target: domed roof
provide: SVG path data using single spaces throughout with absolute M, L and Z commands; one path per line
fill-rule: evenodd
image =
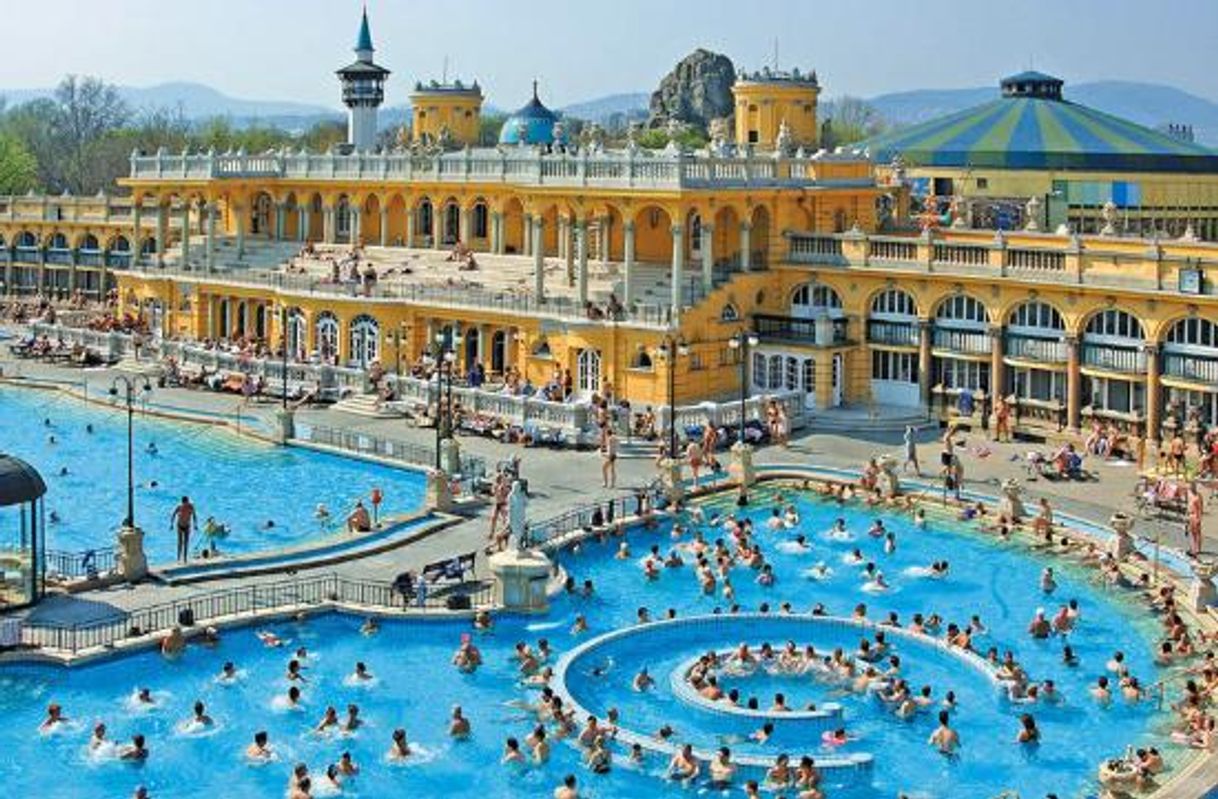
M 534 81 L 532 99 L 506 119 L 501 129 L 499 139 L 499 144 L 515 145 L 522 143 L 529 145 L 549 145 L 555 143 L 554 128 L 559 119 L 559 115 L 549 109 L 539 100 L 536 81 Z
M 889 163 L 898 155 L 909 166 L 961 168 L 1039 169 L 1196 173 L 1218 171 L 1218 153 L 1108 114 L 1062 99 L 1062 81 L 1049 75 L 1029 72 L 1011 76 L 1001 82 L 1002 96 L 994 101 L 914 126 L 884 134 L 855 146 L 878 163 Z
M 37 471 L 27 463 L 10 455 L 0 454 L 0 507 L 9 506 L 29 502 L 42 496 L 46 491 L 46 485 Z

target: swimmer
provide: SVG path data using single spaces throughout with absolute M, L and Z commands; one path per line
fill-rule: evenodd
M 367 617 L 362 624 L 360 630 L 360 634 L 366 637 L 369 637 L 379 632 L 379 624 L 375 618 L 371 617 Z
M 314 512 L 314 516 L 318 521 L 326 522 L 331 519 L 331 514 L 327 507 L 324 503 L 318 503 Z
M 154 706 L 157 704 L 149 688 L 145 687 L 138 689 L 134 700 L 137 704 L 150 706 Z
M 805 576 L 811 579 L 822 581 L 827 579 L 832 576 L 833 572 L 831 568 L 823 561 L 819 562 L 804 572 Z
M 701 770 L 701 766 L 693 752 L 692 745 L 686 743 L 672 756 L 666 773 L 670 779 L 686 782 L 691 782 L 697 778 Z
M 806 538 L 803 534 L 799 534 L 793 540 L 781 542 L 775 546 L 780 551 L 791 554 L 800 554 L 808 552 L 811 548 L 808 543 Z
M 197 700 L 193 706 L 193 717 L 187 722 L 197 727 L 211 727 L 215 724 L 211 716 L 206 713 L 205 705 L 201 700 Z
M 48 516 L 48 522 L 52 524 L 58 524 L 61 522 L 61 518 L 57 511 L 51 510 Z
M 914 513 L 914 523 L 916 527 L 920 529 L 925 528 L 927 522 L 924 509 L 920 508 L 917 508 Z
M 339 760 L 332 768 L 336 768 L 339 774 L 348 777 L 357 775 L 359 772 L 359 767 L 353 760 L 352 756 L 349 751 L 343 751 Z
M 895 553 L 897 548 L 895 533 L 889 532 L 885 535 L 884 548 L 884 553 L 890 555 Z
M 527 761 L 520 749 L 519 741 L 514 737 L 508 737 L 505 742 L 503 753 L 499 762 L 504 765 L 513 764 L 523 764 Z
M 406 732 L 403 728 L 398 728 L 393 731 L 392 736 L 391 745 L 387 756 L 390 760 L 401 761 L 409 758 L 412 754 L 407 738 Z
M 154 456 L 158 454 L 158 447 L 154 441 L 150 441 L 146 446 L 146 450 L 147 454 Z
M 583 614 L 578 614 L 570 630 L 570 634 L 575 635 L 579 635 L 588 631 L 588 626 L 586 618 Z
M 141 762 L 147 759 L 149 752 L 145 744 L 145 737 L 141 734 L 136 734 L 132 736 L 131 743 L 123 747 L 119 752 L 119 757 L 121 760 Z
M 350 676 L 352 682 L 365 682 L 375 680 L 374 676 L 367 668 L 364 662 L 360 661 L 355 664 L 354 670 Z
M 254 736 L 252 743 L 245 749 L 245 755 L 248 760 L 259 762 L 266 762 L 273 759 L 273 751 L 269 744 L 269 737 L 267 731 L 257 731 Z
M 223 666 L 221 671 L 216 680 L 221 683 L 231 683 L 236 681 L 240 677 L 233 661 L 226 661 Z
M 278 648 L 283 646 L 284 642 L 274 632 L 263 630 L 255 634 L 265 647 L 270 648 Z
M 1052 567 L 1046 567 L 1042 572 L 1040 580 L 1040 587 L 1042 592 L 1046 593 L 1052 593 L 1057 587 Z
M 932 746 L 936 747 L 941 754 L 952 755 L 960 745 L 960 739 L 958 733 L 949 726 L 949 711 L 941 710 L 938 715 L 939 725 L 931 735 L 928 742 Z
M 107 729 L 105 723 L 97 723 L 94 728 L 88 746 L 91 751 L 95 751 L 100 749 L 109 745 L 109 741 L 105 738 Z
M 632 687 L 635 692 L 645 692 L 655 685 L 655 680 L 650 675 L 647 668 L 643 667 L 636 675 L 632 682 Z
M 1074 667 L 1078 665 L 1080 661 L 1077 655 L 1073 651 L 1071 646 L 1068 645 L 1063 648 L 1062 657 L 1062 663 L 1069 667 Z
M 315 726 L 314 731 L 319 733 L 323 733 L 332 727 L 337 727 L 339 723 L 337 712 L 334 706 L 329 706 L 325 709 L 322 720 Z
M 357 705 L 350 703 L 347 707 L 347 716 L 342 726 L 344 731 L 349 732 L 353 732 L 358 729 L 363 725 L 363 721 L 359 717 L 359 709 Z
M 774 726 L 773 722 L 765 722 L 762 727 L 749 735 L 749 739 L 757 743 L 762 744 L 768 743 L 774 732 Z
M 464 739 L 468 738 L 471 732 L 471 726 L 468 718 L 464 716 L 461 706 L 455 705 L 452 709 L 450 718 L 449 729 L 449 736 L 458 739 Z
M 845 519 L 839 516 L 835 521 L 832 527 L 826 532 L 826 537 L 831 540 L 842 541 L 849 541 L 854 538 L 847 529 Z
M 67 476 L 69 473 L 68 467 L 65 466 L 60 468 L 59 472 L 59 476 Z

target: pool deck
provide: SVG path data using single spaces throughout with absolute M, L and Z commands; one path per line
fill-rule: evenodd
M 1136 517 L 1132 487 L 1136 478 L 1135 467 L 1088 460 L 1088 467 L 1099 474 L 1099 483 L 1027 481 L 1022 456 L 1034 445 L 987 442 L 978 434 L 961 434 L 966 489 L 994 495 L 1000 482 L 1014 477 L 1025 487 L 1025 501 L 1030 506 L 1044 495 L 1057 511 L 1104 525 L 1117 509 Z M 597 500 L 606 500 L 632 487 L 650 484 L 657 474 L 651 455 L 619 457 L 617 489 L 602 488 L 598 453 L 522 448 L 483 438 L 460 437 L 463 451 L 484 457 L 489 465 L 518 454 L 531 491 L 530 518 L 543 519 Z M 470 551 L 479 551 L 475 573 L 485 577 L 489 572 L 481 550 L 485 545 L 490 507 L 482 506 L 469 513 L 467 518 L 439 532 L 386 551 L 313 569 L 299 569 L 296 577 L 329 572 L 354 578 L 388 581 L 404 571 Z M 166 585 L 147 582 L 133 586 L 121 585 L 68 595 L 53 595 L 26 613 L 28 619 L 58 624 L 80 623 L 238 585 L 283 580 L 282 573 L 219 579 L 202 584 Z M 757 463 L 777 466 L 815 464 L 844 469 L 858 469 L 871 455 L 901 451 L 899 433 L 838 434 L 814 433 L 795 439 L 789 448 L 767 447 L 756 454 Z M 247 405 L 234 396 L 179 389 L 156 389 L 153 402 L 206 415 L 241 413 L 243 418 L 256 417 L 254 429 L 270 430 L 277 403 Z M 298 411 L 299 420 L 422 444 L 434 444 L 434 431 L 413 428 L 401 420 L 372 419 L 328 409 Z M 83 370 L 10 359 L 7 353 L 0 354 L 0 372 L 7 378 L 108 385 L 116 370 L 98 369 Z M 1218 782 L 1218 758 L 1209 758 L 1176 779 L 1162 797 L 1196 797 Z M 1180 523 L 1137 520 L 1134 533 L 1148 539 L 1160 534 L 1165 545 L 1180 547 L 1183 535 Z M 927 429 L 921 435 L 920 455 L 927 472 L 936 472 L 939 430 Z M 1215 501 L 1207 505 L 1204 551 L 1211 558 L 1218 556 L 1218 524 L 1213 522 Z M 981 458 L 973 448 L 982 445 L 990 452 Z

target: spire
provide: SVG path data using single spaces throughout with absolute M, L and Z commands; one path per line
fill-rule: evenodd
M 356 44 L 355 51 L 361 60 L 371 60 L 371 56 L 374 50 L 368 18 L 366 4 L 363 9 L 361 25 Z
M 532 82 L 532 93 L 534 101 L 539 101 L 538 92 L 538 82 L 535 78 Z

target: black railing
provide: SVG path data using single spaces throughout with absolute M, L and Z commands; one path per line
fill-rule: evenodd
M 755 314 L 754 319 L 754 330 L 760 337 L 823 346 L 847 343 L 847 319 L 837 318 L 828 320 L 830 325 L 828 335 L 823 336 L 818 333 L 819 320 L 764 314 Z
M 77 552 L 57 550 L 46 550 L 45 555 L 46 573 L 50 576 L 69 578 L 90 578 L 113 571 L 116 565 L 117 554 L 114 548 L 85 550 Z
M 920 345 L 920 330 L 915 320 L 907 323 L 882 320 L 869 320 L 867 328 L 868 341 L 872 343 L 916 347 Z
M 301 427 L 302 439 L 317 444 L 366 455 L 384 458 L 418 466 L 432 466 L 435 461 L 435 450 L 433 446 L 367 434 L 359 432 L 312 424 Z M 461 476 L 466 479 L 478 480 L 488 474 L 485 459 L 473 455 L 461 454 Z
M 657 486 L 649 486 L 610 499 L 577 507 L 540 522 L 529 521 L 526 546 L 544 546 L 574 532 L 592 530 L 599 526 L 606 526 L 628 517 L 638 516 L 649 510 L 657 507 L 657 501 L 662 494 Z
M 357 579 L 329 573 L 310 577 L 267 583 L 243 585 L 200 594 L 127 612 L 118 611 L 100 618 L 68 624 L 43 622 L 23 624 L 21 642 L 27 646 L 49 648 L 73 653 L 96 647 L 109 647 L 124 639 L 166 631 L 178 624 L 184 627 L 278 611 L 344 606 L 384 611 L 413 608 L 424 610 L 448 609 L 452 596 L 468 597 L 468 607 L 486 607 L 492 602 L 491 585 L 484 583 L 461 583 L 434 587 L 425 595 L 404 595 L 393 583 Z

